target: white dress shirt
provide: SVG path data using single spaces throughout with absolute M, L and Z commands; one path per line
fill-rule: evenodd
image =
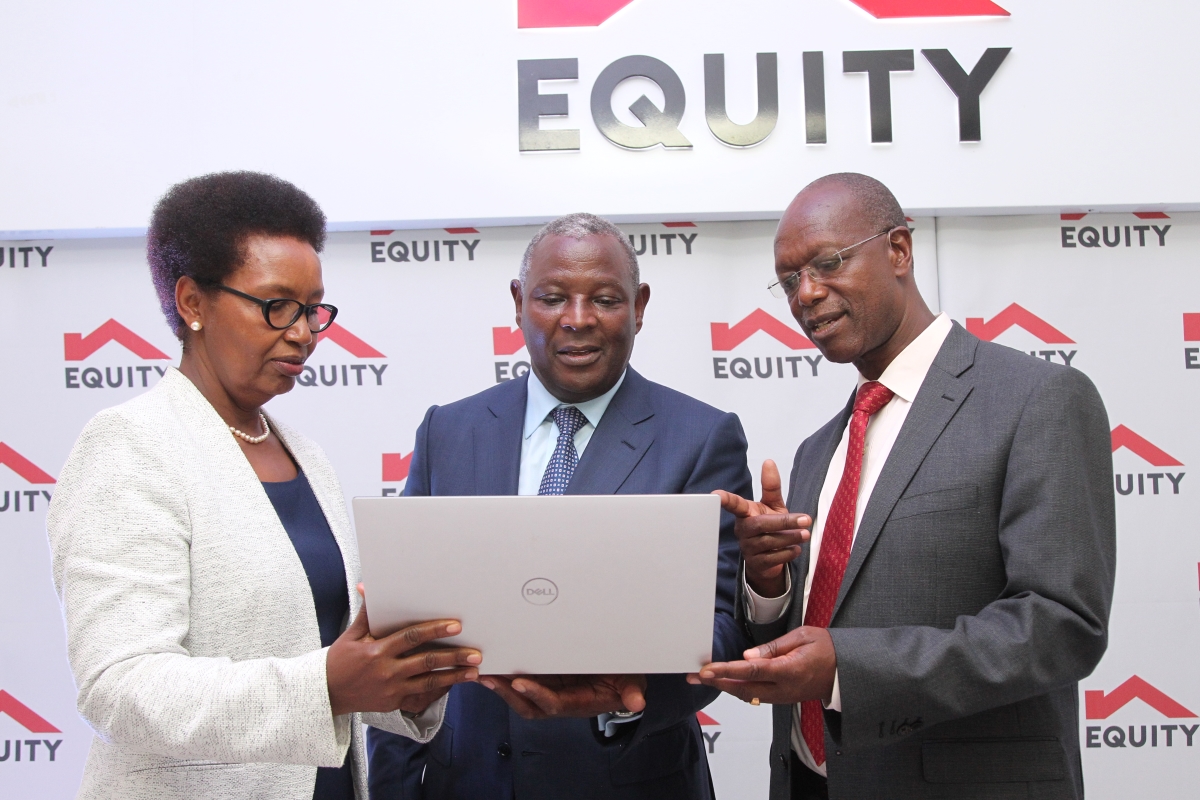
M 565 403 L 553 396 L 531 370 L 528 374 L 527 399 L 520 463 L 518 495 L 537 495 L 546 469 L 557 443 L 560 431 L 550 413 L 561 406 L 575 406 L 588 420 L 575 435 L 574 442 L 578 455 L 581 459 L 584 452 L 611 401 L 621 386 L 625 376 L 624 372 L 611 389 L 594 399 L 579 403 Z
M 869 420 L 865 436 L 863 463 L 855 512 L 854 531 L 855 537 L 876 483 L 918 392 L 941 347 L 952 328 L 952 321 L 943 312 L 888 365 L 878 380 L 895 394 L 893 399 Z M 811 532 L 809 566 L 803 589 L 803 612 L 806 608 L 823 538 L 824 522 L 844 472 L 847 455 L 849 425 L 834 452 L 819 498 L 815 523 Z M 756 623 L 768 623 L 779 619 L 790 604 L 792 591 L 789 571 L 785 571 L 787 582 L 785 593 L 777 598 L 762 598 L 745 585 L 747 618 Z M 818 774 L 826 775 L 826 764 L 817 766 L 801 734 L 800 721 L 801 706 L 794 707 L 791 740 L 792 748 L 803 763 Z M 836 670 L 832 698 L 825 708 L 840 712 L 843 707 Z M 868 380 L 860 374 L 858 380 L 859 388 Z

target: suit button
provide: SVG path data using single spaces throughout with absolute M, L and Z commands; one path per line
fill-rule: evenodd
M 786 767 L 788 763 L 787 759 L 784 754 L 778 754 L 778 760 L 781 766 Z
M 841 756 L 843 755 L 842 751 L 838 750 L 834 752 L 837 756 Z
M 497 749 L 497 754 L 502 758 L 509 758 L 512 753 L 512 749 L 508 743 L 501 743 Z

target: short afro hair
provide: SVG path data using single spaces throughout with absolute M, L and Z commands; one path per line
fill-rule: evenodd
M 252 235 L 285 236 L 307 242 L 319 253 L 323 249 L 326 233 L 326 216 L 313 199 L 294 185 L 272 175 L 247 171 L 211 173 L 172 186 L 154 208 L 148 232 L 147 258 L 162 310 L 176 337 L 183 340 L 185 325 L 176 308 L 175 289 L 180 277 L 190 277 L 203 287 L 210 287 L 222 282 L 243 263 L 245 241 Z
M 635 289 L 640 283 L 640 273 L 637 255 L 630 240 L 611 222 L 596 215 L 584 212 L 578 212 L 557 218 L 543 226 L 534 236 L 526 248 L 519 271 L 519 283 L 525 285 L 533 253 L 538 244 L 548 236 L 563 236 L 578 240 L 594 235 L 607 236 L 614 238 L 621 244 L 626 256 Z
M 849 192 L 859 206 L 859 210 L 867 223 L 876 231 L 889 230 L 899 227 L 907 227 L 906 216 L 895 196 L 887 186 L 875 178 L 859 173 L 846 172 L 827 175 L 813 181 L 807 188 L 814 188 L 830 184 L 841 186 Z

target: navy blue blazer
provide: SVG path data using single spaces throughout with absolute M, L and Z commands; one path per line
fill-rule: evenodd
M 371 797 L 380 800 L 586 800 L 712 800 L 706 753 L 695 714 L 717 697 L 716 690 L 688 685 L 682 675 L 648 675 L 646 712 L 639 721 L 623 725 L 619 734 L 606 740 L 591 719 L 523 720 L 490 690 L 471 683 L 451 690 L 444 727 L 428 746 L 374 728 L 368 731 Z M 583 454 L 567 490 L 567 494 L 649 494 L 706 493 L 719 488 L 749 497 L 752 489 L 743 430 L 736 414 L 726 413 L 642 377 L 630 368 Z M 450 405 L 430 408 L 418 431 L 405 495 L 515 495 L 517 491 L 528 379 L 520 377 Z M 733 613 L 738 556 L 732 516 L 722 511 L 718 578 L 715 593 L 713 659 L 736 660 L 749 644 Z

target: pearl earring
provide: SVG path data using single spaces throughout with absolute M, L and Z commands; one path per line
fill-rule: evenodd
M 201 323 L 198 321 L 194 321 L 190 324 L 190 328 L 194 331 L 200 331 L 202 327 Z

